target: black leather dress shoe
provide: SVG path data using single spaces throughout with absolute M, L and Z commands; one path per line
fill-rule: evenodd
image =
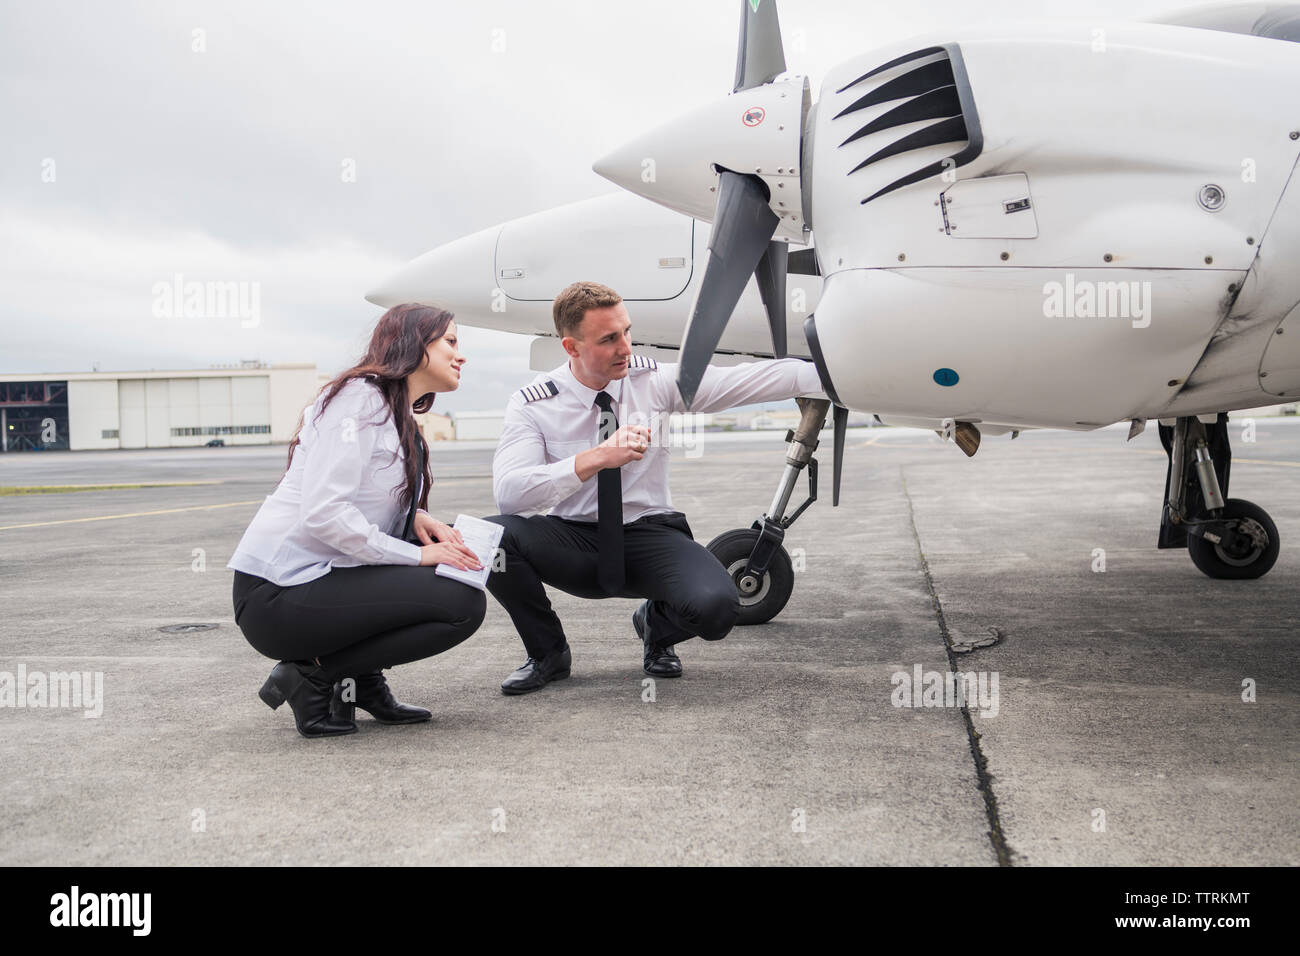
M 431 720 L 431 711 L 402 703 L 396 700 L 382 673 L 378 671 L 358 675 L 355 679 L 355 701 L 343 701 L 343 682 L 335 683 L 331 705 L 331 712 L 334 716 L 347 720 L 353 720 L 356 709 L 364 710 L 380 723 L 394 725 L 420 722 Z
M 501 685 L 502 694 L 511 695 L 526 694 L 540 689 L 550 682 L 570 677 L 571 668 L 571 649 L 566 645 L 562 650 L 553 652 L 540 660 L 529 657 L 524 665 L 511 674 Z
M 648 617 L 649 601 L 642 604 L 633 615 L 633 625 L 643 643 L 643 669 L 645 673 L 654 677 L 673 678 L 682 676 L 683 671 L 680 659 L 671 645 L 663 646 L 651 643 Z

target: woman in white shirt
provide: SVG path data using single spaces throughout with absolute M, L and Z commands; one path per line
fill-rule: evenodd
M 307 738 L 355 733 L 354 707 L 361 707 L 382 723 L 411 723 L 431 719 L 430 711 L 398 703 L 388 687 L 381 670 L 438 654 L 468 638 L 484 620 L 485 596 L 480 589 L 434 574 L 437 563 L 477 571 L 481 564 L 456 531 L 424 511 L 431 479 L 427 450 L 412 414 L 430 409 L 435 393 L 456 390 L 464 363 L 452 314 L 443 310 L 412 304 L 393 307 L 379 319 L 363 360 L 328 383 L 305 414 L 289 450 L 288 470 L 254 517 L 228 565 L 234 572 L 233 598 L 236 622 L 254 649 L 278 662 L 258 695 L 273 709 L 288 700 L 299 732 Z M 403 528 L 409 528 L 422 545 L 402 540 Z

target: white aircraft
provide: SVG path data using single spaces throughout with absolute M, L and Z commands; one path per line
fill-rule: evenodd
M 973 456 L 982 436 L 1030 428 L 1091 429 L 1130 420 L 1130 439 L 1155 418 L 1170 459 L 1158 547 L 1186 547 L 1196 567 L 1214 578 L 1256 578 L 1270 570 L 1280 550 L 1277 528 L 1262 507 L 1228 495 L 1227 411 L 1279 402 L 1300 393 L 1300 145 L 1300 5 L 1211 6 L 1153 22 L 1038 22 L 955 29 L 862 54 L 830 69 L 815 103 L 806 77 L 787 73 L 773 0 L 744 0 L 734 92 L 649 133 L 594 163 L 595 171 L 647 200 L 617 193 L 495 226 L 420 256 L 366 298 L 382 306 L 421 300 L 453 309 L 462 323 L 534 335 L 533 369 L 562 362 L 550 319 L 550 299 L 575 278 L 593 278 L 619 290 L 629 302 L 640 350 L 678 362 L 678 387 L 689 406 L 706 364 L 742 356 L 798 355 L 815 361 L 830 400 L 805 400 L 776 496 L 752 528 L 727 532 L 708 545 L 738 583 L 744 624 L 770 620 L 794 588 L 783 532 L 816 496 L 816 438 L 833 403 L 836 504 L 847 410 L 873 411 L 885 422 L 932 426 Z M 809 462 L 809 502 L 787 515 L 794 484 Z

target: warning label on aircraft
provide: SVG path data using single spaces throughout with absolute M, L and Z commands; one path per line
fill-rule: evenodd
M 756 107 L 748 110 L 743 116 L 743 121 L 746 126 L 754 127 L 759 125 L 765 119 L 765 110 L 761 107 Z

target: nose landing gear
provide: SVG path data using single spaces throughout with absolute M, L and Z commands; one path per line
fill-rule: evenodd
M 818 435 L 832 406 L 826 399 L 797 398 L 802 420 L 794 431 L 787 433 L 788 450 L 785 468 L 768 512 L 755 521 L 751 528 L 727 531 L 710 541 L 707 548 L 728 571 L 736 585 L 741 608 L 738 625 L 761 624 L 771 620 L 784 608 L 793 591 L 794 577 L 792 563 L 783 545 L 784 533 L 817 498 L 818 462 L 812 456 L 819 444 Z M 833 503 L 838 504 L 842 457 L 848 410 L 836 404 L 834 414 L 834 458 Z M 785 515 L 798 475 L 807 468 L 810 495 L 790 515 Z

